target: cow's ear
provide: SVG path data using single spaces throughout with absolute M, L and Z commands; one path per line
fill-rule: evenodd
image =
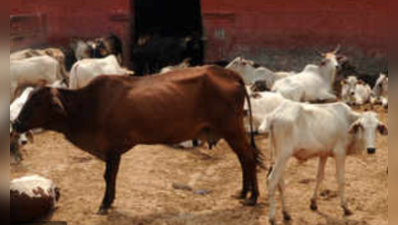
M 342 87 L 343 86 L 347 84 L 347 81 L 346 80 L 342 80 L 341 83 Z
M 358 133 L 359 129 L 363 128 L 362 127 L 362 124 L 359 122 L 355 122 L 351 127 L 349 132 L 350 134 L 354 134 Z
M 26 136 L 30 143 L 34 143 L 34 137 L 32 132 L 30 131 L 29 130 L 26 134 Z
M 388 136 L 388 128 L 383 124 L 379 124 L 378 129 L 378 130 L 380 133 L 381 134 L 385 136 Z
M 58 90 L 54 89 L 52 89 L 52 100 L 53 106 L 54 106 L 56 111 L 61 114 L 66 116 L 67 114 L 67 113 L 63 104 L 59 96 L 59 94 Z
M 364 85 L 364 81 L 360 80 L 359 81 L 358 79 L 357 84 L 362 85 Z
M 345 57 L 342 55 L 338 54 L 337 56 L 336 54 L 336 58 L 339 62 L 345 60 Z

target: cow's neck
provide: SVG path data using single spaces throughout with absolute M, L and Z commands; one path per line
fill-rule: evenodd
M 351 142 L 348 149 L 347 154 L 348 155 L 358 155 L 362 153 L 365 149 L 366 144 L 365 141 L 364 136 L 362 133 L 362 131 L 358 131 L 358 133 L 356 134 L 350 134 L 351 138 Z
M 329 85 L 330 83 L 330 88 L 332 88 L 336 78 L 336 69 L 335 69 L 328 65 L 324 65 L 326 66 L 320 66 L 319 68 L 321 75 L 322 79 L 324 79 Z
M 365 151 L 365 146 L 366 146 L 364 137 L 361 132 L 363 131 L 360 131 L 356 134 L 349 134 L 350 138 L 350 142 L 347 151 L 347 155 L 356 155 L 360 154 L 364 149 Z M 352 113 L 349 118 L 349 124 L 351 125 L 355 123 L 360 117 L 360 114 L 358 113 Z
M 77 126 L 82 127 L 89 122 L 91 118 L 87 117 L 86 115 L 91 113 L 88 110 L 92 107 L 88 103 L 93 102 L 86 99 L 88 95 L 81 94 L 80 91 L 64 90 L 59 90 L 59 97 L 62 103 L 67 115 L 62 117 L 62 121 L 59 122 L 54 130 L 66 134 L 69 132 L 73 132 L 74 127 Z

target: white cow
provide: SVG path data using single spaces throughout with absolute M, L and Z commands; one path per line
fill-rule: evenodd
M 69 80 L 69 75 L 65 67 L 65 62 L 66 58 L 64 53 L 61 49 L 55 48 L 47 48 L 45 49 L 27 49 L 23 50 L 10 54 L 10 61 L 20 60 L 34 57 L 43 56 L 49 56 L 57 60 L 60 66 L 60 73 L 65 81 Z
M 377 104 L 381 103 L 385 108 L 388 108 L 388 77 L 384 74 L 380 74 L 380 76 L 377 81 L 374 88 L 373 87 L 372 96 L 373 94 L 372 101 L 371 99 L 372 104 Z
M 20 60 L 22 59 L 31 58 L 27 56 L 34 50 L 32 49 L 25 49 L 23 50 L 17 51 L 10 54 L 10 61 Z
M 242 76 L 244 80 L 247 85 L 252 85 L 257 81 L 265 81 L 268 89 L 269 90 L 271 89 L 276 81 L 290 76 L 293 73 L 283 72 L 276 72 L 276 73 L 264 67 L 255 68 L 254 66 L 254 62 L 250 60 L 247 60 L 241 57 L 237 57 L 239 58 L 234 59 L 230 64 L 226 66 L 226 69 L 230 69 L 238 73 Z
M 278 93 L 268 92 L 262 92 L 258 93 L 255 93 L 251 94 L 250 98 L 252 107 L 253 123 L 253 131 L 258 133 L 260 125 L 265 121 L 270 113 L 271 113 L 282 104 L 286 101 L 288 101 L 288 100 Z M 246 129 L 249 133 L 250 131 L 250 120 L 246 118 L 245 123 Z M 245 111 L 248 111 L 248 106 L 246 101 L 245 104 Z
M 299 73 L 294 76 L 289 77 L 276 81 L 274 87 L 273 85 L 272 91 L 282 94 L 286 98 L 295 101 L 309 102 L 330 101 L 336 101 L 337 97 L 333 93 L 333 85 L 335 81 L 336 73 L 339 64 L 336 57 L 337 51 L 329 53 L 323 55 L 324 58 L 320 64 L 321 65 L 307 65 L 303 71 Z
M 341 95 L 344 102 L 350 105 L 356 105 L 358 106 L 363 105 L 369 102 L 372 94 L 372 90 L 371 90 L 370 86 L 363 81 L 362 80 L 358 80 L 356 76 L 351 76 L 344 80 L 342 82 L 342 91 Z
M 290 158 L 294 157 L 302 161 L 304 161 L 314 158 L 320 158 L 316 187 L 311 203 L 311 210 L 317 210 L 317 199 L 319 186 L 324 177 L 324 172 L 328 157 L 335 157 L 339 188 L 339 193 L 341 200 L 341 205 L 346 215 L 350 215 L 351 213 L 347 206 L 344 188 L 345 182 L 344 174 L 345 172 L 345 160 L 347 156 L 361 153 L 366 149 L 369 154 L 374 154 L 376 151 L 376 141 L 377 131 L 384 135 L 388 135 L 388 128 L 378 120 L 377 114 L 373 112 L 357 113 L 351 110 L 350 107 L 343 103 L 338 103 L 322 105 L 312 105 L 303 103 L 291 102 L 285 102 L 269 116 L 266 125 L 260 127 L 260 131 L 269 131 L 271 158 L 275 158 L 275 165 L 269 177 L 268 182 L 270 207 L 269 212 L 269 218 L 272 225 L 275 225 L 275 194 L 277 187 L 281 193 L 283 213 L 285 220 L 290 220 L 290 216 L 286 208 L 284 196 L 284 180 L 283 176 L 285 168 Z
M 116 57 L 113 55 L 109 56 L 101 59 L 84 59 L 75 63 L 71 70 L 69 88 L 72 89 L 78 89 L 83 87 L 90 83 L 95 77 L 102 75 L 117 75 L 121 76 L 126 75 L 131 75 L 135 73 L 121 67 L 118 62 Z
M 49 56 L 37 56 L 39 57 L 28 58 L 14 61 L 10 61 L 10 100 L 12 101 L 18 96 L 15 96 L 15 91 L 20 84 L 28 83 L 32 83 L 43 82 L 47 84 L 51 84 L 59 80 L 65 80 L 61 73 L 60 66 L 57 60 Z

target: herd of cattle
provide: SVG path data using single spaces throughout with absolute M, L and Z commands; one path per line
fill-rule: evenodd
M 284 200 L 285 188 L 283 174 L 289 159 L 293 157 L 303 161 L 313 158 L 320 158 L 316 187 L 311 203 L 311 210 L 317 210 L 318 188 L 324 177 L 324 171 L 328 158 L 335 158 L 342 209 L 346 215 L 352 215 L 345 198 L 344 185 L 345 160 L 347 156 L 361 153 L 366 150 L 370 154 L 376 153 L 376 134 L 388 135 L 388 128 L 379 119 L 375 112 L 368 111 L 361 113 L 354 111 L 351 107 L 367 104 L 373 106 L 380 103 L 388 111 L 388 74 L 382 74 L 377 78 L 363 79 L 357 74 L 345 74 L 344 69 L 347 59 L 336 51 L 320 54 L 322 60 L 316 65 L 307 65 L 302 72 L 274 72 L 240 56 L 224 67 L 214 65 L 190 68 L 188 59 L 178 65 L 168 66 L 154 76 L 135 77 L 134 72 L 122 67 L 122 53 L 121 44 L 115 36 L 110 37 L 87 41 L 78 40 L 73 43 L 75 62 L 71 66 L 67 55 L 62 50 L 53 48 L 41 50 L 28 49 L 10 54 L 10 152 L 16 164 L 23 160 L 19 149 L 32 140 L 34 134 L 43 130 L 49 130 L 61 133 L 74 145 L 106 162 L 105 180 L 106 189 L 99 213 L 106 215 L 116 197 L 116 180 L 122 155 L 138 144 L 176 144 L 194 140 L 205 142 L 212 146 L 223 138 L 237 155 L 242 168 L 243 183 L 240 198 L 248 205 L 256 205 L 259 194 L 257 167 L 264 167 L 263 154 L 257 149 L 254 139 L 255 134 L 267 134 L 269 139 L 270 170 L 268 181 L 268 191 L 270 203 L 269 216 L 270 223 L 274 225 L 276 212 L 275 193 L 278 189 L 282 197 L 283 216 L 286 221 L 291 219 Z M 26 209 L 23 205 L 44 207 L 43 213 L 55 205 L 59 197 L 58 189 L 49 180 L 36 176 L 11 181 L 11 220 L 40 218 L 41 214 L 21 216 Z M 251 138 L 247 140 L 247 132 Z

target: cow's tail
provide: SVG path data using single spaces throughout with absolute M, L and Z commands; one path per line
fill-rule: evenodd
M 259 167 L 265 169 L 264 160 L 263 154 L 261 152 L 257 147 L 256 145 L 255 138 L 253 122 L 253 117 L 251 101 L 249 94 L 245 86 L 245 84 L 243 80 L 241 80 L 241 84 L 244 90 L 246 101 L 247 99 L 247 102 L 249 113 L 248 112 L 250 127 L 250 137 L 251 145 L 255 153 L 255 157 L 256 163 Z
M 60 72 L 62 76 L 62 80 L 65 84 L 69 85 L 70 74 L 68 72 L 65 67 L 65 60 L 60 60 L 60 70 L 61 70 Z
M 70 89 L 77 89 L 78 83 L 78 68 L 80 64 L 79 63 L 78 61 L 73 67 L 72 67 L 68 85 Z
M 269 125 L 268 132 L 269 130 L 269 143 L 270 159 L 271 165 L 268 172 L 268 177 L 270 176 L 273 171 L 273 169 L 275 161 L 274 162 L 276 155 L 276 142 L 273 127 L 272 125 Z M 268 120 L 270 119 L 266 119 Z M 271 121 L 267 121 L 269 122 Z

